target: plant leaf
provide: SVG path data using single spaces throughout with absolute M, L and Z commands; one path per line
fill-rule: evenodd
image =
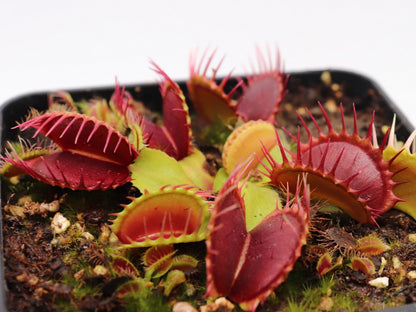
M 369 259 L 364 257 L 353 257 L 349 260 L 351 260 L 351 265 L 352 269 L 357 271 L 358 270 L 368 275 L 372 275 L 375 274 L 375 266 L 373 262 Z
M 393 189 L 395 195 L 402 199 L 394 207 L 406 213 L 415 219 L 416 219 L 416 196 L 414 196 L 414 191 L 416 183 L 416 154 L 410 151 L 410 147 L 412 144 L 416 135 L 416 130 L 410 135 L 408 139 L 399 151 L 396 147 L 396 143 L 394 140 L 394 122 L 390 134 L 389 143 L 383 151 L 383 158 L 387 161 L 389 161 L 389 167 L 391 171 L 395 172 L 393 179 L 396 183 Z
M 200 189 L 208 191 L 208 190 L 212 190 L 213 186 L 214 177 L 210 175 L 204 167 L 206 162 L 205 155 L 198 149 L 194 148 L 193 153 L 180 160 L 178 162 L 186 174 L 193 183 L 193 185 L 198 186 Z
M 76 153 L 88 157 L 127 166 L 139 155 L 135 149 L 124 136 L 104 122 L 98 120 L 78 113 L 68 112 L 50 112 L 31 119 L 17 126 L 23 131 L 31 127 L 37 130 L 34 137 L 40 133 L 49 138 L 65 151 Z
M 309 200 L 308 191 L 304 187 L 304 200 L 300 201 L 298 188 L 294 201 L 288 202 L 283 210 L 276 209 L 248 232 L 246 227 L 245 204 L 241 196 L 236 172 L 231 175 L 220 192 L 215 203 L 209 227 L 210 233 L 206 242 L 207 246 L 206 264 L 207 268 L 207 295 L 212 296 L 226 295 L 232 300 L 236 301 L 244 310 L 255 310 L 258 304 L 266 298 L 274 288 L 284 281 L 285 277 L 292 268 L 296 260 L 300 255 L 301 247 L 306 241 Z
M 392 249 L 375 234 L 371 234 L 369 235 L 361 238 L 357 240 L 357 245 L 355 249 L 357 251 L 361 254 L 367 255 L 370 256 L 375 255 L 379 255 L 386 251 Z
M 156 192 L 146 193 L 140 197 L 135 199 L 121 211 L 113 221 L 112 229 L 122 243 L 124 248 L 141 247 L 200 241 L 206 238 L 206 228 L 209 217 L 208 206 L 203 197 L 196 192 L 182 188 L 164 188 Z
M 135 186 L 143 192 L 147 190 L 150 192 L 155 192 L 167 185 L 187 185 L 192 186 L 194 185 L 193 181 L 189 178 L 176 160 L 162 151 L 149 148 L 143 148 L 141 151 L 141 157 L 139 158 L 129 167 L 131 172 L 132 182 Z

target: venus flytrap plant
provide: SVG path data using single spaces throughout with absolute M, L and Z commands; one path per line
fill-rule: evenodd
M 250 121 L 240 126 L 235 128 L 233 132 L 228 136 L 223 147 L 222 158 L 223 167 L 218 172 L 215 183 L 215 188 L 218 192 L 219 187 L 225 180 L 227 176 L 233 172 L 238 165 L 251 159 L 245 173 L 248 177 L 248 182 L 263 182 L 267 181 L 267 177 L 261 174 L 259 169 L 263 168 L 267 160 L 265 157 L 265 150 L 277 163 L 282 161 L 276 136 L 276 133 L 282 131 L 276 128 L 270 123 L 266 121 L 258 120 L 256 121 Z M 283 136 L 281 142 L 286 147 L 290 147 Z
M 120 276 L 126 276 L 130 277 L 134 279 L 140 276 L 140 274 L 138 270 L 134 264 L 127 258 L 121 255 L 112 255 L 111 268 L 114 271 Z
M 357 239 L 343 229 L 336 227 L 332 227 L 333 231 L 325 231 L 322 235 L 321 244 L 310 248 L 308 252 L 311 253 L 318 257 L 316 268 L 319 275 L 323 275 L 337 268 L 341 267 L 345 263 L 354 270 L 359 270 L 368 275 L 372 275 L 375 274 L 375 263 L 368 257 L 378 256 L 391 249 L 391 248 L 376 235 L 372 234 Z
M 396 183 L 394 191 L 403 201 L 396 203 L 396 208 L 408 214 L 416 220 L 416 198 L 414 195 L 414 188 L 416 181 L 416 163 L 415 144 L 416 130 L 412 133 L 410 135 L 406 141 L 401 147 L 395 138 L 395 117 L 394 117 L 387 145 L 383 152 L 383 158 L 390 163 L 390 170 L 396 172 L 393 179 Z
M 258 47 L 256 50 L 259 70 L 257 74 L 246 76 L 247 82 L 242 83 L 243 94 L 236 105 L 236 114 L 242 118 L 246 122 L 252 120 L 262 120 L 276 123 L 274 118 L 278 110 L 279 106 L 286 93 L 286 87 L 288 79 L 283 70 L 281 64 L 280 54 L 277 49 L 273 57 L 269 48 L 267 58 Z M 262 103 L 262 108 L 258 109 L 257 103 Z M 251 72 L 256 72 L 253 68 Z
M 337 257 L 335 261 L 334 260 L 330 252 L 326 252 L 320 256 L 317 262 L 316 266 L 316 270 L 319 275 L 324 275 L 328 273 L 336 268 L 341 266 L 343 262 L 343 260 L 341 256 Z
M 142 162 L 149 172 L 166 164 L 166 172 L 172 169 L 179 174 L 174 174 L 178 182 L 168 189 L 167 185 L 175 182 L 168 174 L 155 188 L 146 183 L 142 186 L 139 180 L 138 185 L 144 195 L 132 201 L 114 221 L 113 230 L 125 245 L 146 246 L 178 242 L 197 241 L 206 238 L 205 227 L 209 215 L 204 198 L 208 195 L 194 188 L 193 184 L 177 161 L 161 151 L 143 148 L 145 155 L 147 151 L 152 155 L 156 154 L 160 156 L 149 168 L 146 159 L 141 160 L 138 152 L 121 133 L 103 121 L 74 112 L 56 111 L 37 116 L 19 125 L 23 131 L 33 127 L 36 131 L 34 137 L 41 133 L 56 143 L 60 149 L 49 155 L 23 160 L 16 152 L 5 154 L 4 163 L 9 163 L 31 175 L 37 179 L 50 184 L 73 189 L 85 189 L 89 190 L 113 188 L 124 184 L 135 178 L 136 167 L 130 167 L 131 163 L 136 160 L 136 164 Z M 188 172 L 202 172 L 202 179 L 196 175 L 192 176 L 202 183 L 202 187 L 209 189 L 213 178 L 208 176 L 202 168 L 201 152 L 194 153 L 195 157 L 185 160 L 193 151 L 189 122 L 189 116 L 184 98 L 179 88 L 159 67 L 155 67 L 165 80 L 161 85 L 161 92 L 164 99 L 165 127 L 155 133 L 167 133 L 176 129 L 183 130 L 184 135 L 169 143 L 175 156 L 185 162 L 184 168 L 188 168 Z M 125 96 L 117 85 L 111 107 L 127 120 L 139 120 L 130 113 L 130 98 Z M 152 136 L 153 142 L 160 142 L 164 140 L 145 129 L 143 136 L 148 139 Z M 95 114 L 106 120 L 106 114 L 98 114 L 97 105 L 88 114 Z M 136 216 L 143 221 L 142 227 L 134 226 Z M 140 126 L 149 128 L 149 123 L 143 122 Z M 164 139 L 173 137 L 169 135 Z M 123 227 L 118 226 L 122 223 Z
M 220 140 L 216 146 L 221 152 L 222 165 L 215 178 L 209 173 L 205 156 L 194 142 L 200 142 L 198 124 L 192 122 L 185 95 L 177 84 L 158 66 L 152 61 L 153 70 L 162 78 L 159 84 L 162 101 L 162 119 L 156 122 L 147 118 L 129 93 L 117 83 L 112 99 L 75 103 L 67 93 L 55 93 L 49 97 L 49 110 L 44 113 L 32 112 L 28 119 L 15 127 L 23 132 L 34 131 L 33 138 L 43 137 L 52 143 L 27 143 L 22 139 L 18 145 L 14 145 L 2 156 L 1 173 L 6 177 L 20 176 L 25 173 L 40 181 L 72 190 L 104 191 L 126 185 L 141 193 L 139 197 L 129 196 L 122 206 L 123 210 L 113 214 L 111 230 L 119 239 L 117 252 L 110 256 L 111 273 L 131 280 L 118 288 L 118 296 L 122 299 L 131 295 L 139 300 L 148 300 L 155 289 L 154 281 L 162 279 L 165 296 L 169 296 L 173 288 L 185 280 L 184 270 L 195 267 L 200 260 L 184 254 L 176 255 L 176 244 L 205 241 L 207 250 L 205 261 L 207 277 L 206 297 L 226 296 L 246 311 L 254 311 L 285 279 L 299 258 L 309 234 L 312 201 L 327 201 L 343 210 L 358 222 L 376 225 L 378 217 L 396 206 L 415 218 L 413 188 L 414 152 L 410 152 L 410 146 L 416 134 L 412 134 L 401 149 L 394 140 L 394 122 L 388 140 L 379 147 L 371 135 L 374 130 L 373 119 L 365 137 L 358 136 L 357 117 L 354 107 L 354 128 L 351 134 L 347 131 L 341 106 L 342 131 L 335 131 L 325 110 L 320 106 L 329 132 L 324 133 L 311 113 L 306 109 L 319 134 L 315 137 L 299 113 L 300 124 L 308 134 L 308 142 L 300 142 L 300 130 L 296 136 L 285 130 L 296 148 L 294 152 L 282 130 L 276 126 L 275 117 L 285 93 L 287 77 L 281 69 L 279 52 L 274 57 L 257 52 L 259 73 L 240 79 L 229 89 L 231 73 L 218 83 L 216 76 L 222 61 L 214 68 L 212 76 L 207 77 L 215 55 L 206 50 L 199 61 L 194 54 L 190 62 L 190 78 L 187 83 L 190 99 L 203 128 L 218 128 Z M 353 239 L 351 246 L 337 242 L 332 246 L 308 246 L 316 252 L 318 274 L 324 274 L 340 266 L 345 258 L 351 268 L 373 275 L 375 268 L 369 257 L 379 255 L 389 248 L 375 236 Z M 140 277 L 140 269 L 125 256 L 132 250 L 138 250 L 143 254 L 144 278 Z M 334 248 L 349 250 L 337 257 Z M 286 192 L 285 202 L 279 195 Z
M 360 271 L 367 275 L 374 275 L 376 271 L 376 269 L 373 261 L 370 259 L 366 257 L 360 256 L 354 256 L 350 258 L 350 265 L 352 269 L 356 271 Z
M 122 212 L 118 213 L 111 228 L 121 241 L 123 248 L 142 247 L 199 241 L 205 239 L 206 235 L 206 227 L 209 217 L 208 205 L 204 199 L 204 194 L 192 189 L 194 188 L 176 187 L 165 187 L 156 192 L 149 193 L 145 192 L 143 196 L 133 199 L 131 203 L 125 206 Z
M 383 160 L 382 152 L 385 146 L 376 147 L 372 145 L 371 139 L 374 117 L 370 124 L 368 133 L 365 138 L 360 138 L 357 129 L 357 117 L 354 107 L 354 129 L 352 134 L 348 133 L 345 125 L 343 111 L 341 105 L 342 131 L 338 133 L 333 128 L 323 107 L 319 103 L 328 128 L 327 135 L 323 132 L 310 112 L 308 112 L 318 131 L 318 137 L 313 137 L 312 133 L 301 116 L 299 118 L 308 134 L 308 142 L 303 144 L 300 140 L 300 131 L 297 137 L 291 136 L 298 146 L 295 154 L 284 147 L 278 139 L 283 161 L 282 165 L 276 162 L 270 154 L 265 150 L 269 167 L 265 167 L 265 173 L 274 185 L 284 185 L 288 182 L 293 190 L 299 175 L 307 173 L 309 177 L 308 182 L 312 188 L 311 198 L 318 200 L 326 200 L 342 209 L 352 217 L 361 223 L 376 224 L 376 218 L 392 208 L 401 199 L 394 194 L 393 189 L 398 183 L 393 181 L 394 172 L 390 171 L 388 162 Z
M 149 280 L 153 277 L 153 278 L 157 278 L 164 275 L 171 269 L 173 258 L 178 250 L 174 249 L 172 245 L 157 245 L 147 249 L 142 258 L 143 264 L 145 265 L 145 269 L 146 273 L 145 278 Z
M 225 184 L 228 177 L 241 163 L 247 163 L 244 171 L 245 179 L 240 182 L 241 191 L 241 195 L 250 209 L 245 211 L 246 215 L 246 224 L 248 232 L 255 227 L 260 221 L 277 207 L 281 208 L 280 196 L 272 187 L 268 187 L 265 183 L 267 179 L 264 175 L 260 175 L 258 169 L 262 164 L 265 149 L 275 156 L 277 162 L 280 155 L 278 154 L 276 134 L 277 129 L 270 122 L 261 120 L 247 122 L 236 128 L 228 137 L 223 148 L 222 159 L 223 167 L 217 173 L 214 183 L 214 191 L 218 192 L 221 187 Z
M 128 283 L 123 283 L 119 288 L 118 295 L 122 297 L 129 295 L 133 295 L 137 293 L 144 295 L 156 287 L 163 288 L 163 292 L 164 296 L 168 297 L 174 288 L 186 281 L 186 272 L 195 269 L 198 264 L 198 260 L 191 256 L 186 254 L 176 255 L 177 251 L 172 245 L 157 245 L 147 249 L 143 254 L 142 258 L 145 274 L 142 279 L 138 270 L 127 258 L 120 256 L 112 256 L 112 269 L 121 277 L 129 277 Z
M 258 73 L 251 75 L 246 75 L 245 79 L 237 78 L 237 83 L 230 87 L 231 72 L 219 83 L 216 76 L 223 62 L 223 57 L 212 70 L 212 76 L 208 77 L 208 72 L 215 56 L 216 50 L 210 51 L 206 48 L 199 60 L 196 51 L 190 56 L 190 77 L 187 82 L 188 92 L 196 112 L 197 120 L 194 124 L 198 134 L 198 140 L 203 144 L 209 143 L 216 145 L 224 145 L 224 138 L 229 134 L 229 129 L 240 125 L 245 122 L 259 120 L 274 123 L 274 117 L 284 96 L 288 77 L 281 68 L 279 51 L 278 50 L 273 58 L 269 49 L 267 59 L 257 48 Z M 203 124 L 202 130 L 200 124 Z
M 23 138 L 19 138 L 19 142 L 8 142 L 8 146 L 4 156 L 0 163 L 0 174 L 8 178 L 16 178 L 27 173 L 25 171 L 15 166 L 11 163 L 5 160 L 5 159 L 10 157 L 13 158 L 12 154 L 15 155 L 19 155 L 19 158 L 25 161 L 47 155 L 57 151 L 56 145 L 39 142 L 32 144 Z
M 56 110 L 60 110 L 65 108 L 67 110 L 74 111 L 78 111 L 78 109 L 75 104 L 73 100 L 71 95 L 67 92 L 61 91 L 58 91 L 48 94 L 48 105 L 49 109 Z M 53 108 L 56 107 L 56 109 Z
M 176 160 L 162 151 L 145 147 L 141 151 L 141 156 L 129 166 L 132 178 L 132 182 L 137 188 L 143 192 L 146 190 L 150 192 L 157 191 L 161 188 L 167 185 L 181 185 L 194 186 L 201 190 L 211 191 L 214 179 L 206 170 L 203 165 L 205 158 L 201 152 L 197 150 L 192 154 L 179 161 Z
M 162 78 L 160 85 L 160 91 L 163 101 L 162 105 L 163 115 L 163 125 L 160 126 L 143 118 L 142 128 L 148 146 L 152 148 L 160 149 L 177 160 L 183 159 L 193 153 L 191 123 L 185 97 L 177 84 L 171 80 L 165 72 L 152 61 L 155 72 L 159 74 Z
M 33 127 L 36 131 L 33 138 L 41 134 L 53 141 L 60 148 L 52 153 L 29 159 L 22 159 L 15 150 L 3 156 L 3 162 L 11 164 L 41 181 L 51 184 L 72 189 L 103 190 L 110 188 L 115 188 L 126 183 L 131 180 L 128 166 L 140 153 L 115 129 L 105 123 L 78 113 L 68 112 L 49 112 L 41 115 L 36 116 L 16 126 L 23 131 Z
M 304 181 L 302 200 L 300 195 L 301 189 L 298 183 L 293 202 L 288 199 L 286 205 L 281 211 L 274 202 L 274 211 L 258 220 L 256 225 L 250 229 L 247 228 L 247 212 L 250 208 L 244 200 L 241 194 L 241 187 L 238 183 L 249 165 L 247 162 L 244 168 L 238 167 L 230 176 L 217 196 L 209 226 L 209 235 L 207 241 L 207 255 L 206 259 L 207 275 L 207 296 L 214 297 L 225 295 L 240 305 L 244 310 L 255 311 L 258 305 L 268 297 L 275 287 L 281 284 L 292 268 L 296 260 L 300 255 L 301 248 L 306 242 L 306 235 L 308 227 L 309 209 L 309 191 Z M 222 257 L 225 253 L 228 257 Z
M 119 131 L 122 135 L 127 136 L 127 132 L 135 132 L 135 124 L 139 123 L 140 119 L 137 111 L 134 110 L 134 102 L 133 98 L 129 92 L 125 91 L 125 87 L 121 88 L 119 83 L 116 79 L 116 83 L 114 91 L 109 101 L 105 99 L 97 99 L 85 100 L 75 103 L 69 93 L 60 91 L 51 93 L 48 97 L 48 111 L 52 112 L 69 111 L 78 113 L 95 118 L 106 123 Z M 142 146 L 138 144 L 134 146 L 139 150 Z M 134 144 L 136 142 L 130 142 Z
M 138 188 L 143 191 L 143 188 L 149 190 L 147 186 L 142 186 L 155 179 L 144 178 L 147 169 L 153 177 L 157 176 L 164 181 L 159 183 L 157 189 L 166 185 L 176 185 L 185 184 L 198 186 L 200 189 L 208 190 L 212 189 L 213 178 L 204 167 L 205 157 L 197 148 L 193 146 L 191 124 L 188 107 L 185 100 L 185 97 L 177 84 L 170 79 L 168 75 L 153 62 L 152 63 L 154 69 L 162 78 L 162 82 L 160 82 L 160 91 L 163 101 L 162 107 L 163 111 L 163 125 L 161 126 L 145 119 L 141 120 L 141 127 L 145 142 L 150 149 L 145 151 L 146 159 L 140 159 L 131 166 L 133 178 L 138 184 Z M 175 176 L 167 174 L 169 171 L 173 171 Z M 163 151 L 164 153 L 156 152 L 155 149 Z M 183 180 L 175 183 L 175 179 Z
M 237 84 L 229 93 L 225 93 L 224 88 L 231 76 L 231 73 L 223 79 L 219 85 L 216 82 L 216 75 L 224 59 L 220 60 L 218 65 L 212 69 L 213 74 L 210 79 L 207 77 L 207 73 L 211 66 L 211 64 L 215 55 L 215 50 L 209 55 L 207 60 L 205 61 L 208 49 L 204 51 L 204 52 L 200 60 L 198 62 L 196 52 L 192 53 L 190 59 L 190 79 L 187 81 L 187 85 L 192 103 L 193 103 L 199 119 L 209 124 L 215 123 L 218 120 L 225 123 L 235 122 L 236 116 L 234 110 L 235 105 L 232 100 L 232 96 L 238 88 Z
M 224 169 L 227 174 L 231 174 L 239 163 L 246 161 L 249 157 L 254 156 L 246 172 L 248 174 L 260 164 L 258 158 L 262 159 L 263 153 L 263 149 L 268 151 L 273 147 L 277 145 L 276 130 L 272 124 L 268 122 L 257 120 L 259 121 L 252 121 L 245 123 L 239 127 L 236 128 L 227 139 L 224 145 L 222 156 Z
M 159 286 L 164 287 L 164 296 L 169 296 L 173 289 L 180 284 L 184 283 L 186 280 L 185 272 L 196 269 L 199 261 L 190 255 L 184 254 L 176 255 L 177 251 L 172 245 L 159 245 L 148 248 L 145 252 L 142 258 L 145 269 L 145 279 L 149 281 L 154 280 L 156 281 L 160 279 Z
M 206 76 L 215 55 L 215 50 L 207 57 L 208 49 L 206 49 L 198 63 L 196 53 L 192 54 L 190 61 L 190 78 L 187 84 L 191 98 L 200 119 L 208 123 L 213 123 L 218 119 L 225 123 L 232 123 L 236 121 L 237 117 L 241 117 L 244 122 L 252 120 L 262 120 L 274 122 L 274 117 L 277 112 L 278 107 L 284 96 L 287 82 L 287 78 L 281 68 L 280 55 L 278 51 L 276 53 L 274 63 L 269 49 L 267 59 L 258 48 L 257 53 L 259 73 L 246 76 L 246 83 L 243 79 L 238 79 L 239 81 L 228 94 L 224 92 L 224 88 L 230 78 L 231 73 L 223 79 L 219 85 L 216 82 L 216 75 L 223 61 L 223 57 L 214 69 L 210 79 Z M 232 98 L 240 86 L 242 89 L 242 94 L 236 99 Z M 262 103 L 261 107 L 257 104 Z M 209 58 L 205 61 L 205 57 Z

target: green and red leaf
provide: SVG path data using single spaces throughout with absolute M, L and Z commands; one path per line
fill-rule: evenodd
M 139 247 L 147 247 L 159 245 L 167 245 L 177 243 L 193 242 L 202 240 L 206 238 L 206 228 L 209 217 L 208 206 L 202 193 L 191 189 L 193 188 L 165 187 L 160 190 L 150 193 L 146 193 L 140 197 L 135 199 L 129 204 L 125 206 L 123 211 L 119 213 L 113 222 L 112 229 L 122 243 L 124 248 Z
M 354 270 L 363 272 L 364 274 L 371 275 L 375 274 L 375 266 L 373 262 L 373 261 L 368 258 L 364 257 L 353 257 L 350 259 L 351 263 L 351 268 Z
M 371 234 L 369 235 L 361 238 L 357 240 L 357 245 L 355 249 L 355 251 L 359 252 L 360 254 L 370 256 L 379 255 L 386 251 L 390 250 L 391 248 L 375 234 Z

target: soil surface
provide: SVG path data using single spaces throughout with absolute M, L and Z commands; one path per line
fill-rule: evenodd
M 114 274 L 108 253 L 113 246 L 108 213 L 121 211 L 119 204 L 126 201 L 126 196 L 135 196 L 138 192 L 130 185 L 126 185 L 103 196 L 103 192 L 72 192 L 33 181 L 30 177 L 23 177 L 18 185 L 13 185 L 7 180 L 2 180 L 2 219 L 4 243 L 5 277 L 7 285 L 7 304 L 10 311 L 169 311 L 176 301 L 187 301 L 205 311 L 228 311 L 224 304 L 208 305 L 203 296 L 205 292 L 205 246 L 203 242 L 176 246 L 179 254 L 191 255 L 199 260 L 197 267 L 186 273 L 186 282 L 175 288 L 168 296 L 164 296 L 163 278 L 155 279 L 151 295 L 145 300 L 139 297 L 134 304 L 126 303 L 127 297 L 120 290 L 120 286 L 133 278 L 131 274 Z M 312 229 L 302 255 L 286 282 L 277 288 L 274 293 L 257 311 L 367 311 L 416 302 L 416 233 L 416 221 L 399 211 L 391 210 L 377 219 L 378 226 L 360 224 L 339 212 L 314 212 L 312 219 Z M 309 128 L 316 134 L 315 127 L 308 114 L 307 109 L 312 113 L 323 132 L 327 132 L 325 120 L 316 102 L 321 101 L 336 131 L 340 131 L 342 123 L 338 103 L 343 102 L 347 130 L 351 133 L 354 125 L 352 103 L 356 104 L 359 135 L 366 136 L 374 109 L 376 113 L 375 123 L 380 143 L 392 119 L 393 113 L 377 90 L 371 87 L 360 90 L 359 95 L 348 81 L 332 81 L 330 73 L 324 73 L 321 79 L 310 81 L 294 76 L 289 81 L 287 95 L 281 104 L 276 123 L 295 135 L 300 122 L 296 112 L 303 117 Z M 354 255 L 348 241 L 355 241 L 370 234 L 376 234 L 390 249 L 378 255 L 370 257 L 375 267 L 375 273 L 370 275 L 350 268 L 348 260 Z M 334 261 L 339 256 L 344 263 L 321 277 L 317 272 L 316 266 L 318 257 L 308 248 L 319 243 L 326 245 L 331 251 Z M 49 203 L 57 206 L 71 221 L 71 227 L 63 234 L 54 234 L 50 227 L 54 212 L 42 210 L 39 203 Z M 129 251 L 126 256 L 136 267 L 140 275 L 144 276 L 142 257 L 144 250 Z M 204 148 L 214 174 L 216 167 L 216 149 Z M 388 277 L 389 285 L 383 288 L 372 286 L 368 282 L 379 277 Z M 302 129 L 302 142 L 307 140 L 306 132 Z M 30 193 L 33 197 L 24 199 Z M 326 231 L 335 228 L 340 231 Z

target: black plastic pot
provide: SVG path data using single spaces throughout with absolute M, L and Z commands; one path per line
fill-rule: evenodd
M 358 74 L 344 71 L 330 70 L 326 70 L 331 73 L 332 82 L 341 85 L 349 86 L 343 91 L 348 93 L 349 98 L 354 102 L 365 106 L 368 101 L 362 100 L 369 97 L 368 90 L 371 90 L 377 94 L 379 102 L 390 121 L 394 113 L 397 117 L 396 128 L 398 138 L 404 141 L 414 128 L 375 82 L 368 78 Z M 12 99 L 5 103 L 0 108 L 0 133 L 2 148 L 7 140 L 12 140 L 16 139 L 18 131 L 10 128 L 16 125 L 16 121 L 21 121 L 27 114 L 30 108 L 34 108 L 40 110 L 45 110 L 48 104 L 47 97 L 49 92 L 43 92 L 25 95 Z M 161 106 L 161 100 L 159 92 L 159 87 L 155 82 L 154 84 L 136 85 L 131 85 L 126 87 L 136 100 L 142 101 L 148 107 L 153 110 L 160 110 Z M 305 86 L 309 87 L 315 85 L 322 84 L 321 78 L 322 70 L 317 71 L 301 72 L 291 73 L 288 85 L 289 92 L 293 89 Z M 81 90 L 68 90 L 75 101 L 83 100 L 98 97 L 109 99 L 114 91 L 114 86 L 102 88 L 89 88 Z M 4 263 L 0 260 L 0 311 L 7 311 L 6 298 L 7 287 L 4 272 Z M 382 310 L 388 312 L 403 312 L 416 311 L 416 304 L 411 304 L 400 307 Z M 0 238 L 2 243 L 4 238 L 2 229 L 0 227 Z M 179 83 L 180 87 L 186 91 L 186 83 Z M 0 257 L 3 258 L 3 247 L 0 251 Z M 356 105 L 358 112 L 360 109 L 360 105 Z M 320 99 L 314 99 L 315 102 Z

